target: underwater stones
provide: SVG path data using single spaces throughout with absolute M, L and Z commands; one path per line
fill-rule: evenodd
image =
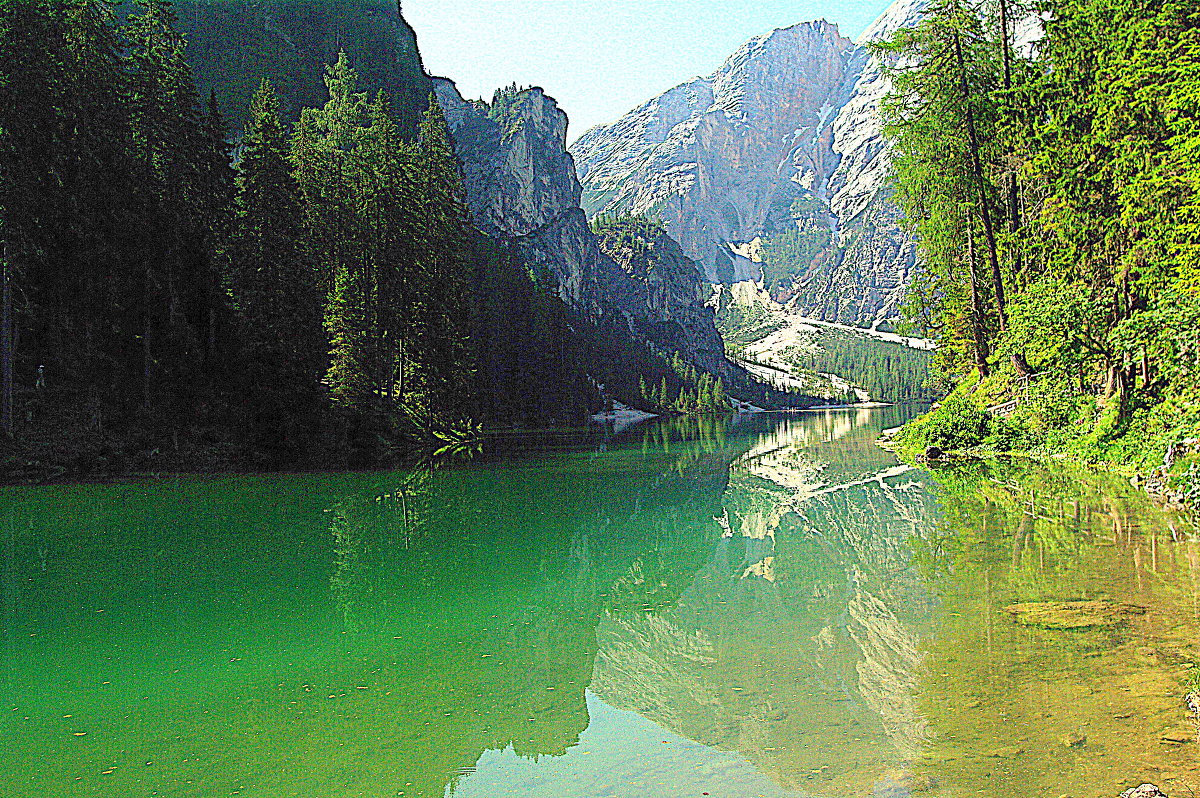
M 1131 788 L 1121 793 L 1120 798 L 1167 798 L 1166 794 L 1153 784 L 1145 783 L 1135 788 Z
M 909 773 L 904 776 L 900 783 L 912 793 L 916 793 L 927 792 L 936 789 L 938 785 L 937 779 L 928 775 L 920 775 Z
M 1062 744 L 1068 748 L 1079 748 L 1084 746 L 1087 741 L 1087 735 L 1080 732 L 1073 732 L 1061 738 Z
M 1127 622 L 1130 617 L 1145 614 L 1146 608 L 1131 604 L 1120 604 L 1102 600 L 1084 601 L 1061 601 L 1016 603 L 1003 608 L 1020 625 L 1050 629 L 1067 630 L 1116 627 Z
M 934 790 L 938 787 L 937 779 L 928 775 L 919 775 L 907 770 L 900 770 L 887 773 L 875 784 L 872 798 L 908 798 L 914 794 L 928 792 Z

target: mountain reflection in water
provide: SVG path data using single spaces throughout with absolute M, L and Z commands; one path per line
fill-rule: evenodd
M 890 408 L 775 416 L 663 420 L 587 446 L 572 437 L 497 440 L 477 462 L 401 473 L 254 477 L 4 490 L 0 498 L 0 531 L 4 531 L 4 735 L 0 795 L 520 796 L 873 796 L 1038 793 L 1107 796 L 1142 778 L 1200 787 L 1193 743 L 1158 743 L 1161 730 L 1190 728 L 1179 699 L 1200 653 L 1195 650 L 1200 564 L 1190 527 L 1115 481 L 1023 465 L 975 465 L 929 473 L 901 465 L 873 441 L 909 411 Z M 1001 609 L 1010 602 L 1081 598 L 1124 600 L 1152 608 L 1125 626 L 1065 633 L 1019 626 Z M 1067 748 L 1061 739 L 1075 732 L 1087 743 Z

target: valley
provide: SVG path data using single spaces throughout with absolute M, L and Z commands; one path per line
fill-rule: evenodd
M 785 410 L 831 403 L 910 401 L 927 396 L 906 349 L 856 330 L 891 331 L 912 265 L 912 243 L 896 226 L 878 130 L 877 59 L 826 22 L 804 23 L 750 40 L 713 76 L 660 97 L 626 120 L 588 132 L 568 147 L 568 112 L 541 88 L 501 85 L 488 100 L 464 98 L 452 78 L 428 75 L 417 38 L 399 8 L 383 0 L 148 0 L 78 18 L 45 0 L 14 51 L 60 53 L 49 60 L 28 59 L 30 83 L 46 85 L 52 99 L 44 122 L 13 106 L 14 159 L 29 166 L 3 185 L 6 207 L 29 207 L 31 215 L 14 217 L 6 262 L 19 303 L 8 308 L 16 341 L 4 368 L 4 429 L 13 435 L 0 469 L 29 476 L 386 463 L 470 439 L 484 429 L 580 423 L 615 404 L 657 414 L 723 413 L 739 407 Z M 732 314 L 719 322 L 713 287 L 755 279 L 786 312 L 795 335 L 749 338 Z M 71 165 L 55 199 L 31 207 L 12 203 L 45 182 L 33 152 Z M 910 20 L 915 7 L 899 0 L 867 34 L 864 42 Z M 93 265 L 66 291 L 53 277 L 82 260 Z M 84 346 L 62 347 L 66 330 L 84 330 Z M 140 241 L 146 217 L 163 233 Z M 674 130 L 660 143 L 648 131 Z
M 794 300 L 780 305 L 758 282 L 746 281 L 727 286 L 717 285 L 710 303 L 714 306 L 728 356 L 759 379 L 819 397 L 831 403 L 911 402 L 928 400 L 932 395 L 930 363 L 933 345 L 929 340 L 824 321 L 801 315 Z

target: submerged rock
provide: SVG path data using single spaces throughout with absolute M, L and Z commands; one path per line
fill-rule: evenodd
M 1079 748 L 1084 746 L 1087 741 L 1087 735 L 1080 732 L 1073 732 L 1060 739 L 1063 745 L 1069 748 Z
M 1107 628 L 1125 624 L 1131 616 L 1144 614 L 1147 608 L 1130 604 L 1118 604 L 1102 600 L 1084 601 L 1030 602 L 1009 605 L 1003 608 L 1019 623 L 1026 626 L 1065 630 L 1102 627 Z
M 1172 728 L 1164 730 L 1160 735 L 1159 742 L 1168 745 L 1181 745 L 1194 742 L 1196 737 L 1195 731 L 1191 729 L 1179 728 Z
M 1166 794 L 1153 784 L 1145 783 L 1135 788 L 1131 788 L 1121 793 L 1120 798 L 1167 798 Z
M 907 770 L 899 770 L 885 774 L 874 786 L 872 798 L 910 798 L 913 794 L 928 792 L 934 790 L 939 786 L 936 778 L 923 774 L 919 775 Z

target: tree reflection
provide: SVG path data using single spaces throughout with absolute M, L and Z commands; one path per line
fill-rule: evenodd
M 488 750 L 550 766 L 577 758 L 589 725 L 589 700 L 632 712 L 695 743 L 736 754 L 781 787 L 805 794 L 890 794 L 933 776 L 949 793 L 1047 791 L 1056 766 L 1073 795 L 1144 762 L 1185 777 L 1194 771 L 1178 747 L 1137 754 L 1131 743 L 1179 721 L 1178 687 L 1187 662 L 1195 662 L 1200 554 L 1187 526 L 1120 486 L 1027 464 L 971 465 L 930 475 L 899 465 L 873 443 L 893 414 L 852 412 L 665 421 L 612 438 L 605 451 L 551 442 L 532 456 L 391 473 L 189 481 L 149 486 L 99 486 L 64 498 L 61 490 L 27 493 L 16 513 L 15 566 L 4 572 L 11 683 L 23 685 L 20 716 L 89 721 L 105 731 L 82 738 L 121 767 L 107 777 L 119 795 L 143 791 L 144 761 L 164 762 L 162 774 L 212 793 L 246 772 L 262 794 L 441 796 L 469 785 Z M 0 793 L 51 795 L 73 777 L 72 738 L 48 722 L 14 727 Z M 1152 607 L 1135 625 L 1070 634 L 1016 625 L 1001 609 L 1012 601 L 1105 597 Z M 1086 722 L 1089 743 L 1078 755 L 1058 740 Z M 986 756 L 1019 746 L 1020 759 Z M 36 549 L 53 551 L 43 572 Z M 1131 711 L 1137 723 L 1112 721 Z
M 932 537 L 913 541 L 922 576 L 943 607 L 938 634 L 926 641 L 926 667 L 921 682 L 921 706 L 939 735 L 924 751 L 924 766 L 943 783 L 963 791 L 1096 793 L 1097 786 L 1154 781 L 1171 793 L 1197 788 L 1200 768 L 1189 754 L 1157 740 L 1159 733 L 1186 723 L 1181 702 L 1187 670 L 1179 665 L 1197 660 L 1197 543 L 1186 520 L 1154 507 L 1145 495 L 1116 478 L 1088 473 L 1057 463 L 1053 469 L 1035 463 L 999 461 L 940 468 L 935 473 L 943 518 Z M 1078 599 L 1099 599 L 1148 607 L 1150 612 L 1112 625 L 1066 631 L 1019 624 L 1001 609 L 1017 602 L 1058 602 Z

